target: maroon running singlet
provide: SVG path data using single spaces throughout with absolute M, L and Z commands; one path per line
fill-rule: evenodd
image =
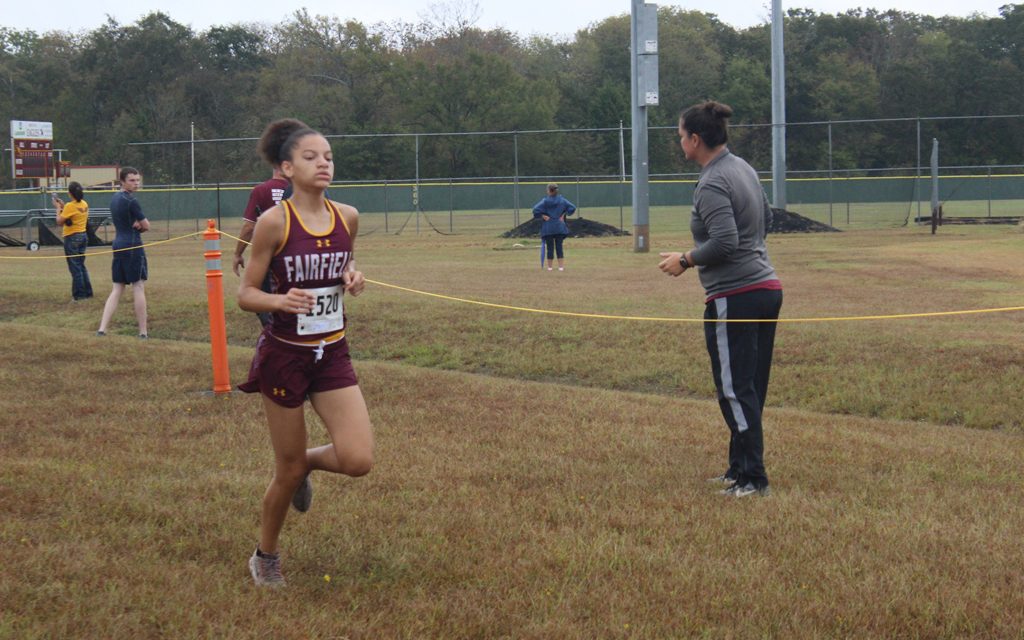
M 350 231 L 339 209 L 327 199 L 324 204 L 332 214 L 330 228 L 321 234 L 314 233 L 307 228 L 292 203 L 286 199 L 281 204 L 285 211 L 285 233 L 269 265 L 273 294 L 286 294 L 293 286 L 306 290 L 315 296 L 313 308 L 308 314 L 295 314 L 278 311 L 273 313 L 271 323 L 260 337 L 247 381 L 238 387 L 245 392 L 261 392 L 278 404 L 288 407 L 300 407 L 308 393 L 357 385 L 345 337 L 344 288 L 342 275 L 352 260 L 353 244 Z

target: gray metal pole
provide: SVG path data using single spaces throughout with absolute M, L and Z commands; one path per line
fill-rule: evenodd
M 420 139 L 418 133 L 415 137 L 415 181 L 413 203 L 415 208 L 416 222 L 416 234 L 419 235 L 419 231 L 420 222 L 419 218 L 420 206 L 419 202 L 420 194 L 420 179 L 419 156 L 419 149 Z
M 513 228 L 518 227 L 520 223 L 519 176 L 518 149 L 518 131 L 513 134 L 514 138 L 514 218 Z
M 619 132 L 620 152 L 620 173 L 619 196 L 620 224 L 620 231 L 623 230 L 624 225 L 623 202 L 622 192 L 625 181 L 625 164 L 624 141 L 624 132 L 623 121 L 620 120 Z
M 919 116 L 916 123 L 916 177 L 914 183 L 914 198 L 917 203 L 917 218 L 920 219 L 921 215 L 921 198 L 920 190 L 921 168 L 921 121 Z
M 938 140 L 933 137 L 933 143 L 931 157 L 931 176 L 932 182 L 931 205 L 931 231 L 932 235 L 936 235 L 937 226 L 941 224 L 941 217 L 938 193 Z
M 772 103 L 772 138 L 773 158 L 772 165 L 773 201 L 776 208 L 785 209 L 787 204 L 785 180 L 786 176 L 785 99 L 785 81 L 783 35 L 783 13 L 781 0 L 773 0 L 772 7 L 771 42 L 772 53 L 771 57 Z
M 829 225 L 833 226 L 833 158 L 832 124 L 830 120 L 828 124 L 828 150 L 829 178 L 828 182 L 829 186 Z
M 649 206 L 647 109 L 640 101 L 641 86 L 639 57 L 641 48 L 639 33 L 640 12 L 644 4 L 643 0 L 631 0 L 631 121 L 632 143 L 632 201 L 634 236 L 634 252 L 649 253 Z
M 992 214 L 992 168 L 988 166 L 987 171 L 987 193 L 988 197 L 987 206 L 987 214 L 990 218 Z
M 191 150 L 191 185 L 194 190 L 195 186 L 195 156 L 194 149 L 195 151 L 194 142 L 195 139 L 194 134 L 194 122 L 190 122 Z

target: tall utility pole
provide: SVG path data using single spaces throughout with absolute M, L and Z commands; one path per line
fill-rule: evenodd
M 786 209 L 786 148 L 785 125 L 786 121 L 785 106 L 785 69 L 783 39 L 783 14 L 781 0 L 772 0 L 771 46 L 772 122 L 772 173 L 773 201 L 775 208 Z
M 658 71 L 657 5 L 645 3 L 641 0 L 632 0 L 631 21 L 631 74 L 632 194 L 634 237 L 634 252 L 649 252 L 649 174 L 648 151 L 647 106 L 658 106 L 659 92 Z

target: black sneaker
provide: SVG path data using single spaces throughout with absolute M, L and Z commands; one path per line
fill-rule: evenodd
M 300 513 L 304 513 L 308 511 L 311 505 L 313 491 L 309 475 L 308 473 L 303 479 L 293 495 L 291 503 L 294 508 Z

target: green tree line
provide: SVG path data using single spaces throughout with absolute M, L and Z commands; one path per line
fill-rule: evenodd
M 54 122 L 55 143 L 75 165 L 130 164 L 142 167 L 148 183 L 188 183 L 193 166 L 198 182 L 252 182 L 265 176 L 252 140 L 272 118 L 297 117 L 325 133 L 345 136 L 333 140 L 339 180 L 404 180 L 418 172 L 424 179 L 496 176 L 523 175 L 616 175 L 619 171 L 619 122 L 629 128 L 629 15 L 612 16 L 577 32 L 572 38 L 524 37 L 502 29 L 483 30 L 464 20 L 368 25 L 299 11 L 279 25 L 235 24 L 198 32 L 157 11 L 127 26 L 111 18 L 94 30 L 78 33 L 21 31 L 0 27 L 0 110 L 5 130 L 11 119 Z M 896 11 L 855 10 L 835 15 L 790 9 L 785 20 L 787 120 L 792 123 L 889 118 L 971 117 L 923 121 L 924 139 L 941 139 L 944 165 L 1020 164 L 1024 140 L 1024 119 L 977 117 L 1024 113 L 1024 4 L 1003 6 L 999 17 L 937 18 Z M 709 13 L 659 8 L 660 106 L 649 108 L 650 126 L 674 127 L 680 108 L 709 97 L 733 105 L 735 126 L 770 123 L 770 26 L 735 29 Z M 833 126 L 831 160 L 833 169 L 877 169 L 912 166 L 920 155 L 913 121 Z M 825 124 L 794 124 L 787 129 L 787 162 L 790 171 L 822 170 L 829 165 L 829 139 Z M 652 174 L 692 171 L 681 158 L 672 128 L 653 130 L 650 147 Z M 770 127 L 735 127 L 732 146 L 762 169 L 770 166 Z M 442 135 L 370 137 L 366 134 L 457 133 L 520 130 L 522 135 Z M 13 186 L 7 156 L 0 186 Z M 132 145 L 143 141 L 179 141 L 175 144 Z M 188 145 L 193 124 L 198 145 Z M 568 130 L 560 133 L 529 133 L 549 129 Z

